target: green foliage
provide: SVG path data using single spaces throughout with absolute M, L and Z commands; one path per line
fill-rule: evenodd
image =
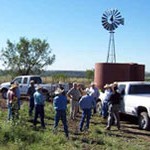
M 2 60 L 4 64 L 4 65 L 7 69 L 8 70 L 12 71 L 17 74 L 25 75 L 32 74 L 36 73 L 36 74 L 41 72 L 44 67 L 52 64 L 55 60 L 55 55 L 52 55 L 51 57 L 51 52 L 52 50 L 46 40 L 42 40 L 35 38 L 31 39 L 33 40 L 28 40 L 27 38 L 23 37 L 21 37 L 19 42 L 17 43 L 13 43 L 9 40 L 8 39 L 6 48 L 3 48 L 2 51 Z
M 86 70 L 86 78 L 92 81 L 94 80 L 94 70 Z

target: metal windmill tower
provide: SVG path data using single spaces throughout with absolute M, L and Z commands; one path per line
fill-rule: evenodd
M 121 24 L 124 25 L 124 18 L 121 17 L 123 16 L 121 16 L 119 11 L 116 9 L 112 9 L 108 10 L 103 13 L 102 20 L 102 24 L 105 29 L 109 31 L 110 34 L 108 47 L 107 62 L 116 63 L 116 58 L 115 47 L 114 32 L 115 34 L 114 30 Z

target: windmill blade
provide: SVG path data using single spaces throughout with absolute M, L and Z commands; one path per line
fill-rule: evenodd
M 109 14 L 109 11 L 105 11 L 104 13 L 108 18 Z
M 110 27 L 110 25 L 108 24 L 106 24 L 105 27 L 108 31 Z
M 104 23 L 103 24 L 104 28 L 109 24 L 106 22 Z
M 120 23 L 120 24 L 124 25 L 124 18 L 122 18 L 118 20 Z
M 115 11 L 114 15 L 116 15 L 116 14 L 120 13 L 117 9 L 113 10 Z
M 107 17 L 102 17 L 102 20 L 107 20 Z
M 119 12 L 115 14 L 116 16 L 120 15 L 120 12 Z
M 107 18 L 108 16 L 105 14 L 103 14 L 103 17 Z
M 118 19 L 122 18 L 122 17 L 120 14 L 119 16 L 115 16 L 117 20 Z
M 113 10 L 113 15 L 115 15 L 116 10 Z
M 115 23 L 117 22 L 113 23 L 114 29 L 115 29 L 119 26 Z
M 118 20 L 116 20 L 115 23 L 117 26 L 120 25 L 120 21 Z

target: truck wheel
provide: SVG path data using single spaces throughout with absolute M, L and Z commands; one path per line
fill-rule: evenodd
M 8 90 L 7 89 L 3 89 L 2 92 L 2 98 L 7 99 L 7 92 Z
M 139 124 L 139 128 L 143 130 L 148 130 L 150 125 L 150 120 L 148 116 L 147 112 L 141 112 L 139 116 L 139 121 L 138 122 Z

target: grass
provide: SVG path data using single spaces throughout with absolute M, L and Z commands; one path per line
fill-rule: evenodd
M 78 132 L 78 126 L 81 114 L 78 116 L 77 121 L 68 120 L 69 129 L 70 133 L 70 139 L 68 140 L 65 138 L 61 121 L 58 128 L 58 133 L 53 135 L 54 111 L 51 102 L 46 102 L 45 111 L 45 117 L 46 129 L 44 130 L 40 128 L 40 122 L 35 129 L 32 124 L 32 118 L 28 118 L 28 102 L 23 102 L 20 112 L 20 117 L 17 121 L 13 122 L 9 122 L 6 120 L 7 116 L 7 110 L 0 111 L 0 149 L 3 150 L 7 149 L 16 150 L 54 150 L 120 150 L 118 149 L 127 150 L 125 149 L 132 150 L 148 150 L 150 146 L 149 142 L 144 140 L 133 134 L 127 133 L 123 131 L 117 131 L 115 126 L 113 126 L 111 131 L 107 131 L 104 129 L 106 125 L 106 120 L 104 120 L 98 115 L 92 116 L 91 121 L 90 128 L 88 132 Z M 69 113 L 69 109 L 68 112 Z

